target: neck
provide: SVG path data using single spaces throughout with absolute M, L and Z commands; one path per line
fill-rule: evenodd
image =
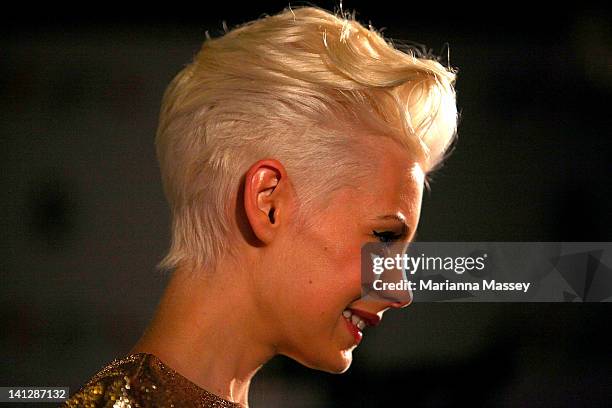
M 153 354 L 181 375 L 202 388 L 223 398 L 248 406 L 248 396 L 251 379 L 264 363 L 274 356 L 275 351 L 270 342 L 261 337 L 264 331 L 261 320 L 257 318 L 247 287 L 236 280 L 227 281 L 234 274 L 222 272 L 207 279 L 189 271 L 177 270 L 173 275 L 163 296 L 154 319 L 143 336 L 133 349 L 133 353 L 143 352 Z

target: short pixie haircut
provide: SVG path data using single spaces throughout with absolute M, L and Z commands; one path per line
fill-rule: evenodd
M 291 9 L 244 24 L 213 40 L 208 37 L 192 62 L 173 79 L 163 97 L 156 142 L 164 189 L 172 214 L 172 240 L 169 252 L 158 266 L 168 271 L 184 265 L 196 269 L 213 269 L 220 257 L 232 252 L 232 234 L 236 233 L 235 215 L 232 211 L 245 173 L 259 159 L 274 158 L 283 163 L 296 191 L 301 215 L 320 208 L 332 191 L 350 183 L 364 167 L 364 146 L 380 137 L 392 138 L 423 162 L 427 171 L 441 162 L 456 133 L 457 113 L 454 88 L 455 72 L 415 49 L 399 50 L 370 27 L 366 28 L 349 15 L 336 15 L 314 7 Z

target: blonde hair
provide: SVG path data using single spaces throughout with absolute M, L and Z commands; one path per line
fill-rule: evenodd
M 455 73 L 432 58 L 422 56 L 415 50 L 401 52 L 372 29 L 367 29 L 348 15 L 337 16 L 316 7 L 291 9 L 245 24 L 216 39 L 207 38 L 198 54 L 170 83 L 163 98 L 156 144 L 165 193 L 172 212 L 172 243 L 168 253 L 158 267 L 169 270 L 184 264 L 194 268 L 213 268 L 219 257 L 231 251 L 229 246 L 233 216 L 230 212 L 244 174 L 256 160 L 275 157 L 283 163 L 295 186 L 303 211 L 314 208 L 326 193 L 348 183 L 364 166 L 359 150 L 364 133 L 393 138 L 416 155 L 429 169 L 441 161 L 456 132 L 457 114 L 454 89 Z M 312 172 L 315 164 L 317 169 L 326 169 L 313 177 Z

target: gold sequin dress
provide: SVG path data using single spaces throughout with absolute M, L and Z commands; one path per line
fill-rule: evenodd
M 244 408 L 243 405 L 223 399 L 199 387 L 167 366 L 154 355 L 145 353 L 137 353 L 113 361 L 96 374 L 78 391 L 69 398 L 62 406 L 67 407 L 101 407 L 124 408 L 149 407 L 169 407 Z

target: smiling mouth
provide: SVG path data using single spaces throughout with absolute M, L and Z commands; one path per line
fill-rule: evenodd
M 381 317 L 376 314 L 357 309 L 348 308 L 344 311 L 347 311 L 351 313 L 350 317 L 352 320 L 352 316 L 356 316 L 368 326 L 376 327 L 381 321 Z
M 352 310 L 348 309 L 345 309 L 342 314 L 344 318 L 355 326 L 361 331 L 367 326 L 367 323 L 361 318 L 356 314 L 354 314 Z
M 343 311 L 342 315 L 346 323 L 348 330 L 352 334 L 356 344 L 359 344 L 363 336 L 363 330 L 368 326 L 377 326 L 380 322 L 380 316 L 359 310 L 357 310 L 348 308 Z
M 349 332 L 352 336 L 354 340 L 354 344 L 358 345 L 361 341 L 363 336 L 362 330 L 366 327 L 366 323 L 357 316 L 353 314 L 351 310 L 347 309 L 342 312 L 343 319 Z

